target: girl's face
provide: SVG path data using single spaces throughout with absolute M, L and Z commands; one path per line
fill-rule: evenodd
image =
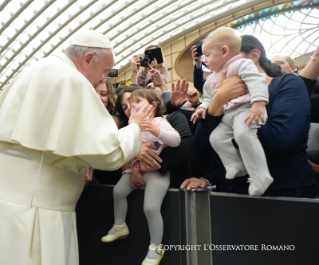
M 130 104 L 128 97 L 129 98 L 131 94 L 131 92 L 126 92 L 125 94 L 124 92 L 121 103 L 121 107 L 123 111 L 129 120 L 130 114 L 130 109 L 131 111 Z
M 95 89 L 101 100 L 104 106 L 107 107 L 109 99 L 108 101 L 108 93 L 106 84 L 105 83 L 101 84 L 103 83 L 100 84 L 95 87 Z
M 130 98 L 130 102 L 131 104 L 134 103 L 136 108 L 137 108 L 137 110 L 141 109 L 144 105 L 148 105 L 149 103 L 146 99 L 138 95 L 136 95 Z
M 147 101 L 148 100 L 138 95 L 134 95 L 134 96 L 130 98 L 130 103 L 135 105 L 136 111 L 139 111 L 143 106 L 151 104 Z M 154 103 L 153 104 L 154 106 Z

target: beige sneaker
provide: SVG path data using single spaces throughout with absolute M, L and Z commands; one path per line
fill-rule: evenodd
M 101 238 L 101 241 L 105 243 L 112 242 L 119 239 L 125 238 L 129 236 L 129 230 L 125 222 L 123 225 L 113 225 L 113 228 L 117 230 L 117 232 L 115 234 L 111 235 L 107 235 Z
M 164 253 L 165 251 L 163 250 L 161 245 L 160 245 L 156 247 L 155 245 L 151 245 L 150 244 L 149 249 L 155 251 L 158 255 L 159 256 L 155 259 L 153 259 L 145 258 L 143 262 L 142 261 L 142 265 L 159 265 L 164 255 Z

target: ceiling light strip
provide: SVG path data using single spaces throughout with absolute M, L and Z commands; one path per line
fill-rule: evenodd
M 9 38 L 8 42 L 2 47 L 1 46 L 0 52 L 0 56 L 4 50 L 8 47 L 9 47 L 12 42 L 18 37 L 18 35 L 22 34 L 25 29 L 37 18 L 49 7 L 55 2 L 55 0 L 51 0 L 51 1 L 46 3 L 46 5 L 42 7 L 39 11 L 34 14 L 34 15 L 30 20 L 26 21 L 25 22 L 24 26 L 17 31 L 13 37 Z
M 93 19 L 99 14 L 109 8 L 109 6 L 104 6 L 106 7 L 102 8 L 99 10 L 94 14 L 93 14 L 78 26 L 62 39 L 55 45 L 50 49 L 51 50 L 47 52 L 46 51 L 45 56 L 51 55 L 50 54 L 64 42 L 69 38 L 77 31 L 86 24 Z
M 237 6 L 234 8 L 230 9 L 226 12 L 223 14 L 219 14 L 216 16 L 211 16 L 211 17 L 208 21 L 206 20 L 200 22 L 195 24 L 194 26 L 190 27 L 174 36 L 170 36 L 164 41 L 160 43 L 159 44 L 163 47 L 171 42 L 180 38 L 196 30 L 206 26 L 207 25 L 215 22 L 217 27 L 220 22 L 218 21 L 223 20 L 223 17 L 226 17 L 235 13 L 242 9 L 249 8 L 247 7 L 252 7 L 254 3 L 255 4 L 261 3 L 264 1 L 260 0 L 252 0 Z M 126 63 L 126 64 L 122 66 L 119 70 L 125 70 L 130 67 L 130 63 Z M 135 53 L 132 53 L 132 54 L 127 56 L 119 61 L 117 64 L 118 65 L 123 61 L 133 54 Z M 168 34 L 168 32 L 164 32 L 166 33 L 162 35 Z M 232 3 L 236 1 L 231 2 Z M 134 51 L 135 52 L 139 50 Z
M 9 4 L 11 0 L 7 0 L 3 2 L 0 6 L 0 12 Z
M 7 62 L 2 66 L 1 65 L 0 71 L 6 67 L 16 56 L 20 54 L 23 49 L 32 41 L 34 40 L 36 36 L 40 34 L 44 29 L 62 13 L 67 9 L 74 3 L 77 1 L 75 0 L 71 1 L 69 1 L 67 5 L 64 7 L 49 20 L 41 27 L 31 36 L 29 36 L 29 39 L 16 51 L 15 52 L 11 58 L 8 58 Z M 59 32 L 63 27 L 59 27 L 55 32 Z M 20 67 L 19 67 L 14 73 L 18 71 Z M 36 51 L 35 52 L 39 50 L 39 48 L 34 50 Z M 39 45 L 42 46 L 47 43 L 43 42 L 45 44 Z M 55 33 L 51 34 L 54 35 Z M 69 18 L 68 22 L 70 20 Z M 52 38 L 52 37 L 53 36 L 49 37 Z M 25 61 L 26 60 L 22 61 L 25 62 Z
M 11 16 L 11 17 L 7 22 L 2 24 L 0 30 L 0 35 L 11 23 L 12 22 L 33 2 L 33 0 L 30 0 L 25 3 L 26 4 L 21 5 L 19 10 Z
M 78 12 L 71 17 L 64 23 L 55 31 L 48 37 L 44 40 L 42 41 L 41 45 L 36 48 L 30 55 L 26 56 L 26 59 L 22 62 L 20 64 L 18 68 L 10 74 L 0 88 L 2 88 L 14 75 L 31 57 L 37 52 L 52 38 L 61 30 L 68 24 L 76 17 L 80 15 L 82 13 L 93 4 L 99 0 L 93 0 L 85 6 L 81 8 Z M 4 67 L 8 64 L 8 60 L 7 62 Z M 12 57 L 14 58 L 16 55 Z
M 187 12 L 183 12 L 178 16 L 174 16 L 174 14 L 171 16 L 174 17 L 170 19 L 169 18 L 167 22 L 159 26 L 158 24 L 154 26 L 156 26 L 156 31 L 158 31 L 174 22 L 178 23 L 178 19 L 179 19 L 186 16 L 194 11 L 195 10 L 191 9 L 187 11 L 185 10 Z M 124 46 L 120 51 L 116 51 L 119 56 L 125 50 L 129 48 L 138 43 L 134 38 L 134 36 L 131 37 L 123 40 L 124 41 L 118 42 L 115 46 L 115 48 L 120 45 L 129 40 L 132 39 L 133 41 L 130 45 L 126 46 Z M 162 35 L 156 36 L 158 39 L 164 35 L 168 34 L 177 28 L 180 25 L 175 24 L 172 29 L 173 30 L 167 31 L 164 30 Z M 139 32 L 143 34 L 142 38 L 143 37 L 147 34 L 149 26 L 150 27 L 155 25 L 151 24 Z M 196 9 L 201 8 L 206 5 L 202 4 L 201 6 L 193 8 Z M 177 6 L 173 12 L 177 11 L 177 10 L 181 8 Z M 153 38 L 156 33 L 154 33 L 149 37 Z M 187 21 L 194 19 L 190 16 Z M 191 3 L 187 5 L 187 6 L 192 4 Z M 162 19 L 163 19 L 165 15 L 164 14 Z M 139 50 L 138 48 L 135 52 Z M 143 42 L 143 40 L 139 42 Z M 185 21 L 184 24 L 186 23 Z
M 123 29 L 120 29 L 117 33 L 117 35 L 119 35 L 123 33 L 131 27 L 132 25 L 131 23 L 126 25 L 125 27 L 120 27 L 123 22 L 127 20 L 127 18 L 125 19 L 120 20 L 118 25 L 116 26 L 121 28 Z M 151 1 L 146 4 L 150 5 L 148 4 L 154 4 L 156 1 L 157 0 L 152 0 L 154 1 Z M 143 10 L 141 10 L 135 14 L 135 16 L 139 16 L 138 15 L 141 11 L 143 14 Z M 163 9 L 159 7 L 156 11 L 157 12 L 161 9 Z M 109 40 L 113 40 L 117 37 L 114 37 Z M 175 2 L 178 0 L 175 0 L 171 2 Z M 104 34 L 108 32 L 109 31 L 105 31 L 105 33 Z M 158 19 L 163 19 L 161 18 L 160 18 Z
M 114 16 L 110 15 L 108 16 L 104 19 L 100 20 L 100 22 L 91 29 L 95 30 L 109 20 L 113 18 L 113 17 Z M 109 8 L 110 7 L 116 3 L 117 1 L 118 0 L 114 0 L 109 3 L 108 4 Z

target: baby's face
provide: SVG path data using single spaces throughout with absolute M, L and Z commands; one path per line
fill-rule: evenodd
M 218 45 L 213 45 L 215 44 L 210 42 L 208 43 L 204 43 L 202 48 L 205 59 L 204 61 L 209 69 L 213 72 L 219 71 L 223 66 L 225 64 L 224 59 L 222 55 L 222 51 L 221 48 L 222 47 L 218 48 Z

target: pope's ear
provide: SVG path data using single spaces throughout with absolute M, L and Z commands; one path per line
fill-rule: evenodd
M 83 63 L 84 68 L 87 69 L 94 59 L 93 57 L 95 56 L 94 52 L 89 52 L 85 54 L 82 61 Z

